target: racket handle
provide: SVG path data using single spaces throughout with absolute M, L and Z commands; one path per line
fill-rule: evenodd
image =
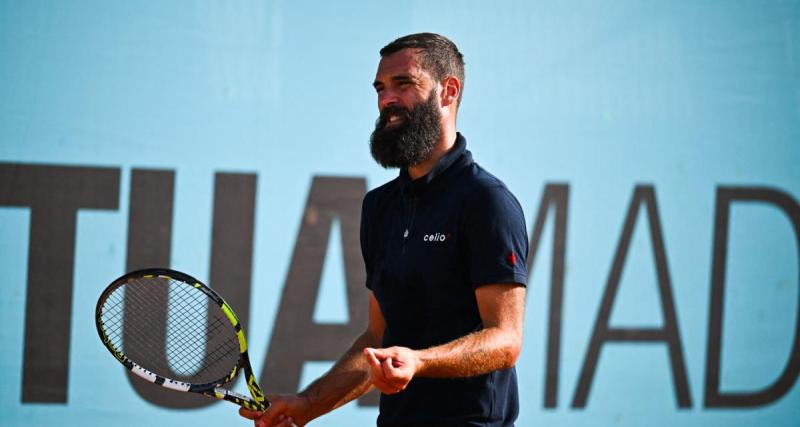
M 249 410 L 262 412 L 266 411 L 269 406 L 269 401 L 266 405 L 255 401 L 248 397 L 230 390 L 220 388 L 216 388 L 213 390 L 202 393 L 211 397 L 232 402 Z

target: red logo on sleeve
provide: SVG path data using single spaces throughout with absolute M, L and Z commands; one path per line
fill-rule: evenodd
M 512 252 L 508 255 L 507 259 L 508 263 L 512 266 L 516 266 L 516 260 L 517 262 L 515 254 Z

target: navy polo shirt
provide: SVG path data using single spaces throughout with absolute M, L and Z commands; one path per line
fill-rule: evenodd
M 422 349 L 446 343 L 483 328 L 475 297 L 475 289 L 485 284 L 504 283 L 527 284 L 526 262 L 528 244 L 523 213 L 519 203 L 502 182 L 475 163 L 462 135 L 458 134 L 455 145 L 426 176 L 412 181 L 404 168 L 397 178 L 369 192 L 362 203 L 361 244 L 367 272 L 367 287 L 374 293 L 386 322 L 382 345 Z M 416 377 L 401 393 L 381 396 L 378 426 L 512 426 L 518 414 L 518 390 L 515 370 L 511 368 L 469 378 L 448 379 Z

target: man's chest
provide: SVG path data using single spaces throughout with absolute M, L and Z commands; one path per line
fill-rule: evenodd
M 391 268 L 395 274 L 406 276 L 422 273 L 432 274 L 440 270 L 449 270 L 461 264 L 462 248 L 460 244 L 461 224 L 460 205 L 456 199 L 440 200 L 415 197 L 406 197 L 396 200 L 378 215 L 380 219 L 377 225 L 379 229 L 372 233 L 375 238 L 371 246 L 377 249 L 379 265 L 385 268 Z
M 388 324 L 393 331 L 392 337 L 408 345 L 434 345 L 473 330 L 479 322 L 473 290 L 468 279 L 469 271 L 462 232 L 461 213 L 458 203 L 434 203 L 414 198 L 400 201 L 381 213 L 381 220 L 372 226 L 382 228 L 374 231 L 377 236 L 370 243 L 370 248 L 375 248 L 371 269 L 371 288 L 376 295 Z M 418 331 L 414 337 L 402 335 L 408 331 Z

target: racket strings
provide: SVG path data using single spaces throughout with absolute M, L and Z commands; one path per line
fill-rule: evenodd
M 196 357 L 209 347 L 208 338 L 215 336 L 214 332 L 219 330 L 219 318 L 206 319 L 207 315 L 213 314 L 208 309 L 208 298 L 200 292 L 192 292 L 192 288 L 187 288 L 179 283 L 171 280 L 168 285 L 171 291 L 169 304 L 168 325 L 166 338 L 168 358 L 172 363 L 173 370 L 179 375 L 184 376 L 190 375 L 195 372 L 199 374 Z M 211 328 L 198 328 L 197 325 L 207 325 L 208 323 L 218 326 Z M 209 367 L 205 366 L 200 369 Z
M 111 294 L 104 305 L 101 319 L 106 334 L 116 349 L 125 353 L 125 336 L 127 335 L 129 341 L 135 341 L 137 337 L 145 336 L 150 332 L 157 331 L 156 327 L 160 324 L 154 317 L 150 316 L 145 317 L 146 312 L 139 310 L 135 320 L 124 324 L 125 314 L 124 309 L 126 305 L 125 299 L 134 300 L 126 303 L 130 306 L 132 301 L 139 307 L 146 305 L 146 301 L 136 292 L 129 290 L 125 292 L 126 287 L 118 287 Z M 142 340 L 136 345 L 145 345 L 155 352 L 159 349 L 154 340 Z M 132 343 L 128 345 L 133 347 Z
M 111 293 L 105 302 L 102 310 L 101 319 L 106 335 L 111 341 L 115 348 L 121 349 L 121 344 L 122 318 L 123 302 L 122 293 L 115 291 Z
M 220 382 L 228 376 L 238 362 L 239 345 L 235 330 L 223 312 L 203 291 L 183 282 L 158 277 L 133 279 L 112 291 L 104 303 L 101 313 L 101 324 L 112 345 L 123 353 L 131 360 L 148 370 L 162 376 L 181 381 L 198 384 Z
M 160 327 L 160 331 L 167 331 L 163 341 L 164 347 L 153 346 L 154 341 L 150 340 L 148 348 L 166 355 L 166 361 L 162 355 L 159 371 L 163 368 L 172 374 L 169 377 L 184 381 L 198 383 L 215 381 L 226 376 L 238 358 L 231 358 L 220 367 L 220 362 L 224 362 L 224 356 L 238 353 L 238 342 L 235 338 L 233 329 L 229 322 L 227 330 L 222 329 L 223 312 L 212 307 L 208 298 L 203 292 L 182 282 L 172 281 L 168 283 L 169 292 L 164 292 L 163 298 L 169 298 L 169 302 L 165 301 L 160 305 L 167 304 L 166 320 L 162 313 L 157 320 L 151 310 L 143 312 L 148 319 L 139 326 Z M 205 330 L 207 313 L 212 315 L 211 324 L 215 326 L 210 328 L 207 335 Z M 211 350 L 201 360 L 206 348 Z M 141 300 L 141 296 L 136 291 L 136 300 Z
M 159 360 L 159 355 L 166 355 L 166 343 L 165 338 L 160 338 L 160 333 L 167 330 L 166 320 L 169 316 L 166 312 L 167 302 L 167 288 L 155 286 L 139 280 L 133 280 L 134 283 L 124 287 L 125 291 L 123 307 L 123 327 L 122 331 L 124 352 L 132 360 Z M 152 370 L 148 369 L 154 372 L 165 372 Z

